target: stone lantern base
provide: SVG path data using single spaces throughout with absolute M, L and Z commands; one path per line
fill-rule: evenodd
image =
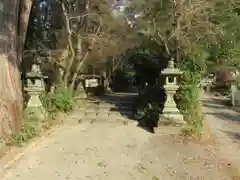
M 38 120 L 42 121 L 40 120 L 46 120 L 48 115 L 48 114 L 43 106 L 41 101 L 39 97 L 41 93 L 41 92 L 32 91 L 28 89 L 28 93 L 29 91 L 30 98 L 28 102 L 27 106 L 25 110 L 25 114 L 26 112 L 29 116 L 36 117 Z
M 177 109 L 172 109 L 167 112 L 165 112 L 161 115 L 163 116 L 160 116 L 159 124 L 165 124 L 180 125 L 186 124 L 186 122 L 185 122 L 182 114 L 178 111 L 175 110 Z
M 80 82 L 77 88 L 78 95 L 77 98 L 80 99 L 86 99 L 87 97 L 85 90 L 83 86 L 83 84 L 84 83 Z
M 25 110 L 25 114 L 28 116 L 33 117 L 39 120 L 40 121 L 48 120 L 47 119 L 48 115 L 46 111 L 43 107 L 27 107 Z
M 183 116 L 180 112 L 176 105 L 176 104 L 174 100 L 174 96 L 178 87 L 179 86 L 169 85 L 165 85 L 164 87 L 166 92 L 167 98 L 166 96 L 166 101 L 164 107 L 162 115 L 160 117 L 159 124 L 169 124 L 182 125 L 186 123 L 184 120 Z

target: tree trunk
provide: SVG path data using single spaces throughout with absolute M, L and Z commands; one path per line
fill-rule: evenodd
M 18 60 L 21 64 L 22 60 L 22 57 L 24 49 L 25 42 L 26 38 L 27 31 L 29 19 L 30 14 L 33 1 L 34 0 L 20 0 L 19 7 L 19 17 L 18 23 L 19 21 L 18 28 L 18 47 L 17 45 L 18 51 Z
M 20 46 L 19 39 L 19 35 L 20 31 L 19 26 L 20 5 L 19 0 L 2 0 L 0 3 L 0 18 L 1 22 L 0 31 L 0 84 L 0 137 L 5 137 L 17 131 L 21 126 L 21 121 L 23 104 L 22 95 L 21 81 L 20 64 L 21 63 L 18 55 L 19 51 L 18 47 Z
M 76 62 L 79 62 L 77 63 L 81 62 L 82 56 L 82 39 L 79 37 L 77 40 L 75 52 L 76 52 L 75 57 Z M 78 71 L 78 67 L 77 67 L 73 75 L 71 84 L 70 84 L 69 88 L 72 92 L 73 91 L 77 78 L 79 72 Z

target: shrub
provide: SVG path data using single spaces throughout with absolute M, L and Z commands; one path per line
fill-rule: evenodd
M 190 125 L 190 129 L 191 133 L 198 135 L 202 134 L 203 122 L 203 116 L 201 108 L 200 97 L 201 93 L 200 84 L 202 78 L 201 71 L 197 65 L 193 63 L 194 62 L 189 60 L 187 64 L 182 63 L 181 67 L 184 71 L 181 81 L 179 89 L 176 94 L 175 99 L 178 107 L 180 111 L 184 116 L 184 120 Z
M 75 100 L 73 96 L 71 91 L 67 88 L 61 85 L 60 85 L 56 87 L 54 92 L 53 93 L 49 93 L 44 96 L 43 96 L 42 100 L 45 107 L 50 113 L 55 113 L 59 111 L 62 112 L 66 113 L 71 111 L 73 109 L 75 102 Z
M 143 92 L 139 94 L 134 104 L 133 111 L 134 118 L 140 122 L 140 124 L 148 127 L 151 128 L 155 127 L 159 118 L 159 115 L 162 111 L 165 100 L 165 94 L 163 88 L 161 88 L 158 86 L 153 86 L 155 87 L 151 87 L 145 88 Z
M 45 108 L 52 117 L 56 115 L 56 113 L 60 111 L 65 113 L 71 111 L 73 108 L 75 104 L 74 98 L 70 90 L 60 85 L 56 87 L 54 92 L 52 93 L 43 94 L 41 95 L 41 99 Z M 40 121 L 39 118 L 28 112 L 26 112 L 24 118 L 22 126 L 20 132 L 13 135 L 11 140 L 13 144 L 20 146 L 21 146 L 28 140 L 34 137 L 39 134 L 40 131 L 44 128 L 42 124 L 46 125 L 46 121 Z M 45 119 L 48 121 L 52 119 L 50 116 L 49 119 Z

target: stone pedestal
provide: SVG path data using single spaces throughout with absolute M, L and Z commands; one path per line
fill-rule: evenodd
M 174 96 L 178 87 L 179 86 L 170 85 L 166 85 L 164 86 L 166 93 L 166 101 L 164 107 L 163 112 L 161 116 L 160 123 L 164 123 L 168 124 L 169 123 L 177 125 L 185 124 L 185 121 L 183 120 L 183 116 L 178 109 L 174 100 Z
M 29 88 L 28 91 L 28 95 L 29 93 L 30 98 L 27 104 L 27 106 L 25 110 L 25 112 L 32 116 L 33 116 L 39 119 L 40 120 L 45 120 L 47 117 L 47 113 L 45 109 L 42 104 L 41 100 L 40 99 L 41 91 L 37 91 L 37 90 L 33 88 Z

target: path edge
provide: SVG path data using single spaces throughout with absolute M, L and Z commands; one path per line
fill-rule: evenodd
M 53 125 L 48 129 L 43 131 L 37 136 L 29 140 L 24 146 L 19 148 L 20 147 L 13 146 L 8 149 L 5 155 L 2 155 L 4 156 L 0 158 L 0 162 L 1 162 L 6 165 L 0 168 L 0 173 L 2 173 L 7 170 L 11 168 L 14 164 L 24 156 L 27 149 L 32 149 L 34 148 L 39 144 L 46 138 L 53 133 L 63 125 L 64 123 L 63 121 L 71 115 L 69 114 L 59 114 L 59 123 Z M 8 160 L 9 159 L 11 160 Z M 4 162 L 5 161 L 7 162 Z

